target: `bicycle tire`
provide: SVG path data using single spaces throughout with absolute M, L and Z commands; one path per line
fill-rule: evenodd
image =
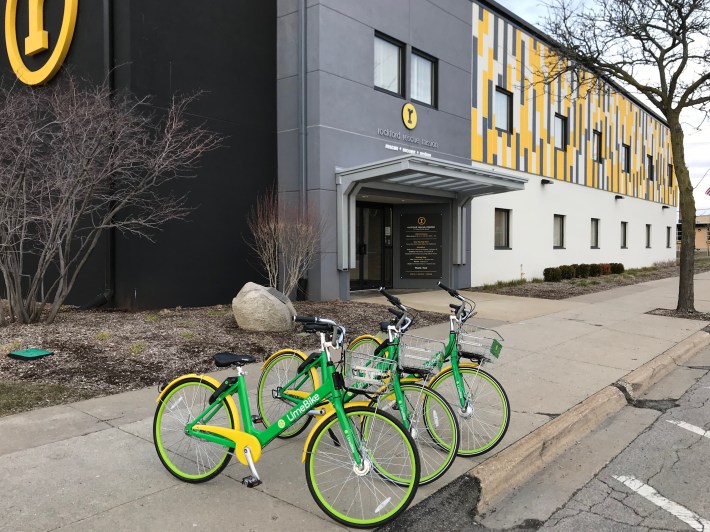
M 330 517 L 338 522 L 354 528 L 370 528 L 382 525 L 392 520 L 405 510 L 411 502 L 417 490 L 420 473 L 419 456 L 414 442 L 409 434 L 395 417 L 370 407 L 345 405 L 345 414 L 349 422 L 351 431 L 367 458 L 361 469 L 357 467 L 335 412 L 315 428 L 307 450 L 305 465 L 306 478 L 309 490 L 319 507 Z M 401 482 L 393 482 L 390 477 L 396 477 Z
M 461 436 L 458 456 L 476 456 L 486 453 L 498 445 L 503 438 L 508 428 L 511 414 L 509 400 L 505 391 L 498 381 L 491 375 L 478 367 L 459 366 L 459 370 L 461 374 L 466 395 L 471 401 L 465 410 L 460 403 L 452 368 L 446 368 L 429 382 L 428 386 L 441 394 L 449 403 L 457 414 Z
M 265 427 L 271 426 L 293 407 L 293 403 L 273 397 L 273 392 L 296 376 L 298 366 L 305 360 L 295 352 L 286 351 L 278 355 L 268 362 L 261 375 L 257 386 L 257 409 Z M 311 416 L 304 416 L 277 437 L 283 439 L 292 438 L 302 433 L 311 421 Z M 305 381 L 299 386 L 297 390 L 310 393 L 315 390 L 315 384 L 309 371 Z
M 196 377 L 187 377 L 175 381 L 166 392 L 156 409 L 153 425 L 153 437 L 155 448 L 162 463 L 171 474 L 180 480 L 191 483 L 205 482 L 220 474 L 229 463 L 232 455 L 232 449 L 218 444 L 185 434 L 185 426 L 209 406 L 209 399 L 217 388 L 211 383 Z M 236 414 L 228 402 L 223 400 L 220 404 L 220 408 L 210 420 L 202 423 L 206 425 L 215 425 L 235 429 Z
M 416 444 L 419 453 L 421 466 L 420 485 L 426 485 L 438 479 L 448 471 L 457 456 L 460 438 L 459 427 L 456 414 L 445 398 L 435 391 L 420 384 L 414 383 L 402 383 L 401 386 L 407 406 L 409 422 L 409 431 Z M 379 397 L 374 402 L 379 405 L 379 409 L 401 419 L 401 415 L 396 402 L 394 391 L 390 392 Z

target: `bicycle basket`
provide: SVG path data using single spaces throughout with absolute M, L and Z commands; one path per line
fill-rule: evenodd
M 502 346 L 501 341 L 504 339 L 495 330 L 473 325 L 464 324 L 460 326 L 458 334 L 458 348 L 462 356 L 471 355 L 478 357 L 483 357 L 489 360 L 496 359 L 500 356 Z
M 437 370 L 436 359 L 436 355 L 445 351 L 445 345 L 443 342 L 427 338 L 405 334 L 400 337 L 399 342 L 399 349 L 398 360 L 399 366 L 403 369 L 413 373 L 422 372 L 428 373 Z
M 373 356 L 372 354 L 350 350 L 345 350 L 343 354 L 343 370 L 342 374 L 346 388 L 351 392 L 371 394 L 376 393 L 384 393 L 388 387 L 388 382 L 395 365 L 395 361 L 387 358 Z

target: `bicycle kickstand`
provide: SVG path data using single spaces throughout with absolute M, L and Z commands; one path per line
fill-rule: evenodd
M 242 479 L 242 484 L 249 488 L 253 488 L 256 487 L 262 483 L 254 464 L 249 447 L 244 448 L 245 457 L 248 463 L 251 473 L 252 474 Z

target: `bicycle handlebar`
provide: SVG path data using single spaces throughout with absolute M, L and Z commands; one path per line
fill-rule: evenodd
M 388 311 L 399 319 L 401 319 L 404 314 L 404 312 L 399 310 L 395 308 L 387 308 Z
M 383 296 L 387 298 L 389 302 L 397 307 L 401 310 L 406 311 L 406 307 L 402 304 L 400 299 L 389 293 L 387 291 L 384 287 L 380 287 L 379 291 Z
M 458 299 L 462 299 L 458 291 L 454 289 L 448 287 L 442 283 L 438 281 L 437 285 L 441 288 L 449 293 L 449 295 Z
M 338 326 L 338 324 L 331 320 L 323 318 L 307 316 L 301 316 L 295 315 L 293 317 L 293 321 L 298 323 L 311 324 L 320 324 L 327 325 Z

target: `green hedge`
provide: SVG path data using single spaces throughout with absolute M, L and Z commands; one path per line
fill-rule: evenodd
M 605 263 L 585 264 L 580 264 L 563 265 L 556 267 L 551 267 L 543 269 L 543 277 L 545 282 L 558 282 L 566 279 L 596 277 L 603 275 L 624 273 L 625 269 L 623 264 L 619 263 Z
M 556 267 L 551 267 L 543 269 L 543 277 L 545 282 L 558 282 L 562 280 L 560 268 Z
M 561 265 L 563 266 L 559 266 L 560 273 L 562 279 L 573 279 L 575 276 L 575 270 L 574 266 L 570 265 Z

